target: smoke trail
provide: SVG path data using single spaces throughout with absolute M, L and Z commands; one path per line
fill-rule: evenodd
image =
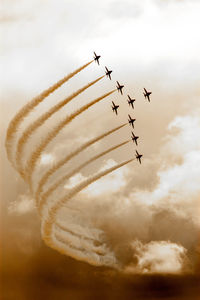
M 84 238 L 86 240 L 96 242 L 98 241 L 94 238 L 86 236 L 83 236 L 83 234 L 75 233 L 73 231 L 66 227 L 64 225 L 57 221 L 55 224 L 57 228 L 61 229 L 63 231 L 67 232 L 72 235 L 81 238 L 79 239 Z
M 89 251 L 87 251 L 83 248 L 81 249 L 72 245 L 67 245 L 66 240 L 61 237 L 56 233 L 54 233 L 54 237 L 55 241 L 51 243 L 49 240 L 49 244 L 51 244 L 51 248 L 52 248 L 63 254 L 68 255 L 77 260 L 81 260 L 87 262 L 92 265 L 96 266 L 100 266 L 104 265 L 112 267 L 119 268 L 118 267 L 115 256 L 111 253 L 110 252 L 106 253 L 107 254 L 103 256 L 93 252 Z
M 38 159 L 40 158 L 41 154 L 47 146 L 56 136 L 63 128 L 65 126 L 75 118 L 90 107 L 107 97 L 111 94 L 117 90 L 111 90 L 113 91 L 107 93 L 102 96 L 99 97 L 85 105 L 73 113 L 69 116 L 68 116 L 50 131 L 51 132 L 47 134 L 47 136 L 36 149 L 32 154 L 27 164 L 26 171 L 27 179 L 30 185 L 30 189 L 32 189 L 32 182 L 31 184 L 32 172 L 33 174 Z
M 55 221 L 58 210 L 68 201 L 79 192 L 102 177 L 125 165 L 134 160 L 130 159 L 117 165 L 100 172 L 88 179 L 82 182 L 75 187 L 69 191 L 67 195 L 60 199 L 54 204 L 49 208 L 47 217 L 43 215 L 42 232 L 43 238 L 47 245 L 51 245 L 52 247 L 52 231 Z
M 108 149 L 94 156 L 80 165 L 69 173 L 70 174 L 65 175 L 62 177 L 54 184 L 42 195 L 40 203 L 38 208 L 40 213 L 46 201 L 51 194 L 60 186 L 67 180 L 75 174 L 79 172 L 80 170 L 86 166 L 99 158 L 120 147 L 130 142 L 129 140 L 124 142 L 123 142 Z M 39 200 L 40 199 L 37 200 L 37 204 Z
M 22 159 L 23 155 L 22 155 L 24 147 L 28 140 L 37 128 L 43 125 L 45 121 L 51 117 L 51 116 L 77 96 L 103 78 L 105 76 L 102 76 L 89 83 L 83 87 L 54 106 L 48 111 L 45 113 L 34 122 L 30 125 L 28 127 L 22 134 L 19 140 L 17 145 L 16 158 L 16 165 L 19 172 L 23 178 L 25 178 L 25 174 L 23 169 L 22 166 Z
M 113 129 L 105 132 L 97 137 L 92 139 L 84 144 L 80 147 L 71 153 L 60 160 L 46 172 L 40 180 L 38 184 L 37 190 L 35 194 L 36 200 L 39 197 L 42 191 L 43 187 L 46 183 L 50 176 L 55 172 L 62 166 L 71 159 L 75 156 L 79 154 L 79 153 L 98 141 L 109 135 L 127 125 L 127 123 L 124 124 Z
M 105 244 L 102 244 L 102 242 L 99 246 L 95 246 L 94 244 L 95 240 L 89 240 L 79 236 L 69 233 L 68 230 L 66 231 L 56 226 L 55 229 L 58 232 L 55 232 L 61 235 L 59 236 L 63 236 L 63 238 L 68 245 L 73 245 L 73 247 L 77 247 L 77 249 L 81 249 L 83 251 L 85 250 L 94 252 L 98 254 L 98 255 L 102 255 L 106 254 L 106 249 L 107 251 Z
M 6 137 L 5 145 L 9 161 L 13 164 L 11 155 L 12 147 L 13 140 L 18 129 L 20 125 L 23 121 L 25 117 L 27 117 L 30 112 L 40 103 L 47 97 L 62 85 L 78 73 L 88 66 L 94 61 L 92 60 L 81 67 L 77 69 L 73 72 L 66 76 L 43 92 L 33 99 L 28 103 L 24 106 L 21 109 L 15 116 L 11 121 L 7 130 Z

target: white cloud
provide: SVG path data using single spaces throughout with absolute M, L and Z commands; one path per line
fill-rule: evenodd
M 20 195 L 18 199 L 15 201 L 11 202 L 8 208 L 8 212 L 11 214 L 18 214 L 16 215 L 26 214 L 33 211 L 35 208 L 34 200 L 29 196 L 27 195 Z
M 198 200 L 200 192 L 200 145 L 199 141 L 200 135 L 199 136 L 200 128 L 200 118 L 196 116 L 190 115 L 188 116 L 178 117 L 169 125 L 169 129 L 173 129 L 171 133 L 167 138 L 167 142 L 162 149 L 161 154 L 164 168 L 158 171 L 159 182 L 152 192 L 143 192 L 143 191 L 132 194 L 132 198 L 138 201 L 142 201 L 145 205 L 174 211 L 178 215 L 186 217 L 187 215 L 196 224 L 200 225 L 200 211 L 199 200 Z M 177 155 L 178 154 L 182 161 L 177 164 L 170 165 L 170 158 L 173 162 L 173 157 Z
M 151 241 L 150 243 L 144 244 L 139 241 L 132 242 L 132 249 L 133 247 L 135 257 L 137 257 L 137 265 L 133 267 L 130 266 L 124 271 L 129 272 L 134 271 L 141 273 L 174 273 L 174 274 L 182 272 L 185 266 L 187 260 L 186 255 L 186 249 L 182 246 L 175 243 L 172 243 L 168 241 Z

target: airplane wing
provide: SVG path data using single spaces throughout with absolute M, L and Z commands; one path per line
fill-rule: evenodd
M 105 67 L 105 68 L 108 73 L 108 70 L 106 66 Z
M 144 88 L 145 93 L 147 93 L 147 90 Z
M 139 154 L 137 150 L 136 151 L 137 156 L 139 156 Z

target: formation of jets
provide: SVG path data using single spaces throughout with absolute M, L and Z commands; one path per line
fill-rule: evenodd
M 143 94 L 146 100 L 146 97 L 149 102 L 150 102 L 150 94 L 151 96 L 152 92 L 146 90 L 146 88 L 144 88 L 144 90 Z M 136 120 L 137 119 L 133 118 L 128 114 L 128 122 L 130 126 L 134 129 L 134 123 Z M 130 105 L 133 110 L 134 108 L 134 103 L 136 100 L 137 99 L 132 99 L 128 94 L 128 100 L 127 100 L 129 107 Z M 112 100 L 112 110 L 117 116 L 118 114 L 119 105 L 116 105 Z M 138 141 L 139 137 L 140 136 L 136 136 L 132 130 L 132 134 L 131 138 L 134 144 L 135 143 L 137 147 L 138 145 L 137 139 Z M 116 84 L 117 91 L 121 93 L 121 95 L 123 95 L 123 91 L 122 90 L 124 87 L 124 85 L 121 85 L 117 80 L 117 86 Z M 108 69 L 105 65 L 105 73 L 107 77 L 111 80 L 111 74 L 113 71 Z M 138 153 L 137 149 L 136 152 L 135 156 L 136 158 L 139 162 L 141 165 L 141 159 L 143 155 Z M 99 60 L 101 56 L 96 54 L 94 51 L 94 60 L 99 66 Z

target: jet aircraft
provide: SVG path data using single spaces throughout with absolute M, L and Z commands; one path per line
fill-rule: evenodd
M 107 78 L 108 76 L 111 81 L 111 76 L 112 70 L 108 70 L 108 69 L 105 65 L 106 73 L 105 71 Z
M 129 119 L 128 117 L 128 121 L 131 127 L 132 126 L 134 129 L 134 123 L 136 120 L 137 119 L 132 119 L 130 115 L 128 115 Z
M 130 107 L 130 104 L 134 110 L 134 104 L 133 104 L 135 101 L 135 99 L 131 99 L 131 98 L 128 94 L 128 100 L 127 101 Z
M 145 98 L 147 98 L 150 103 L 150 96 L 152 93 L 153 92 L 149 92 L 144 88 L 145 93 L 144 91 L 143 93 Z
M 96 55 L 95 51 L 94 53 L 94 62 L 95 60 L 98 64 L 99 66 L 99 60 L 101 56 L 100 55 Z
M 115 104 L 112 100 L 112 109 L 114 113 L 115 111 L 116 115 L 118 114 L 117 110 L 119 107 L 119 105 L 115 105 Z
M 136 155 L 135 155 L 137 160 L 140 162 L 141 165 L 141 159 L 143 155 L 139 154 L 137 150 L 136 151 Z
M 121 96 L 123 94 L 122 90 L 124 87 L 124 85 L 120 85 L 118 81 L 117 82 L 117 86 L 116 86 L 118 91 L 121 92 Z
M 134 141 L 136 145 L 138 145 L 137 140 L 139 137 L 140 136 L 135 136 L 133 132 L 132 131 L 132 136 L 131 136 L 133 143 Z

